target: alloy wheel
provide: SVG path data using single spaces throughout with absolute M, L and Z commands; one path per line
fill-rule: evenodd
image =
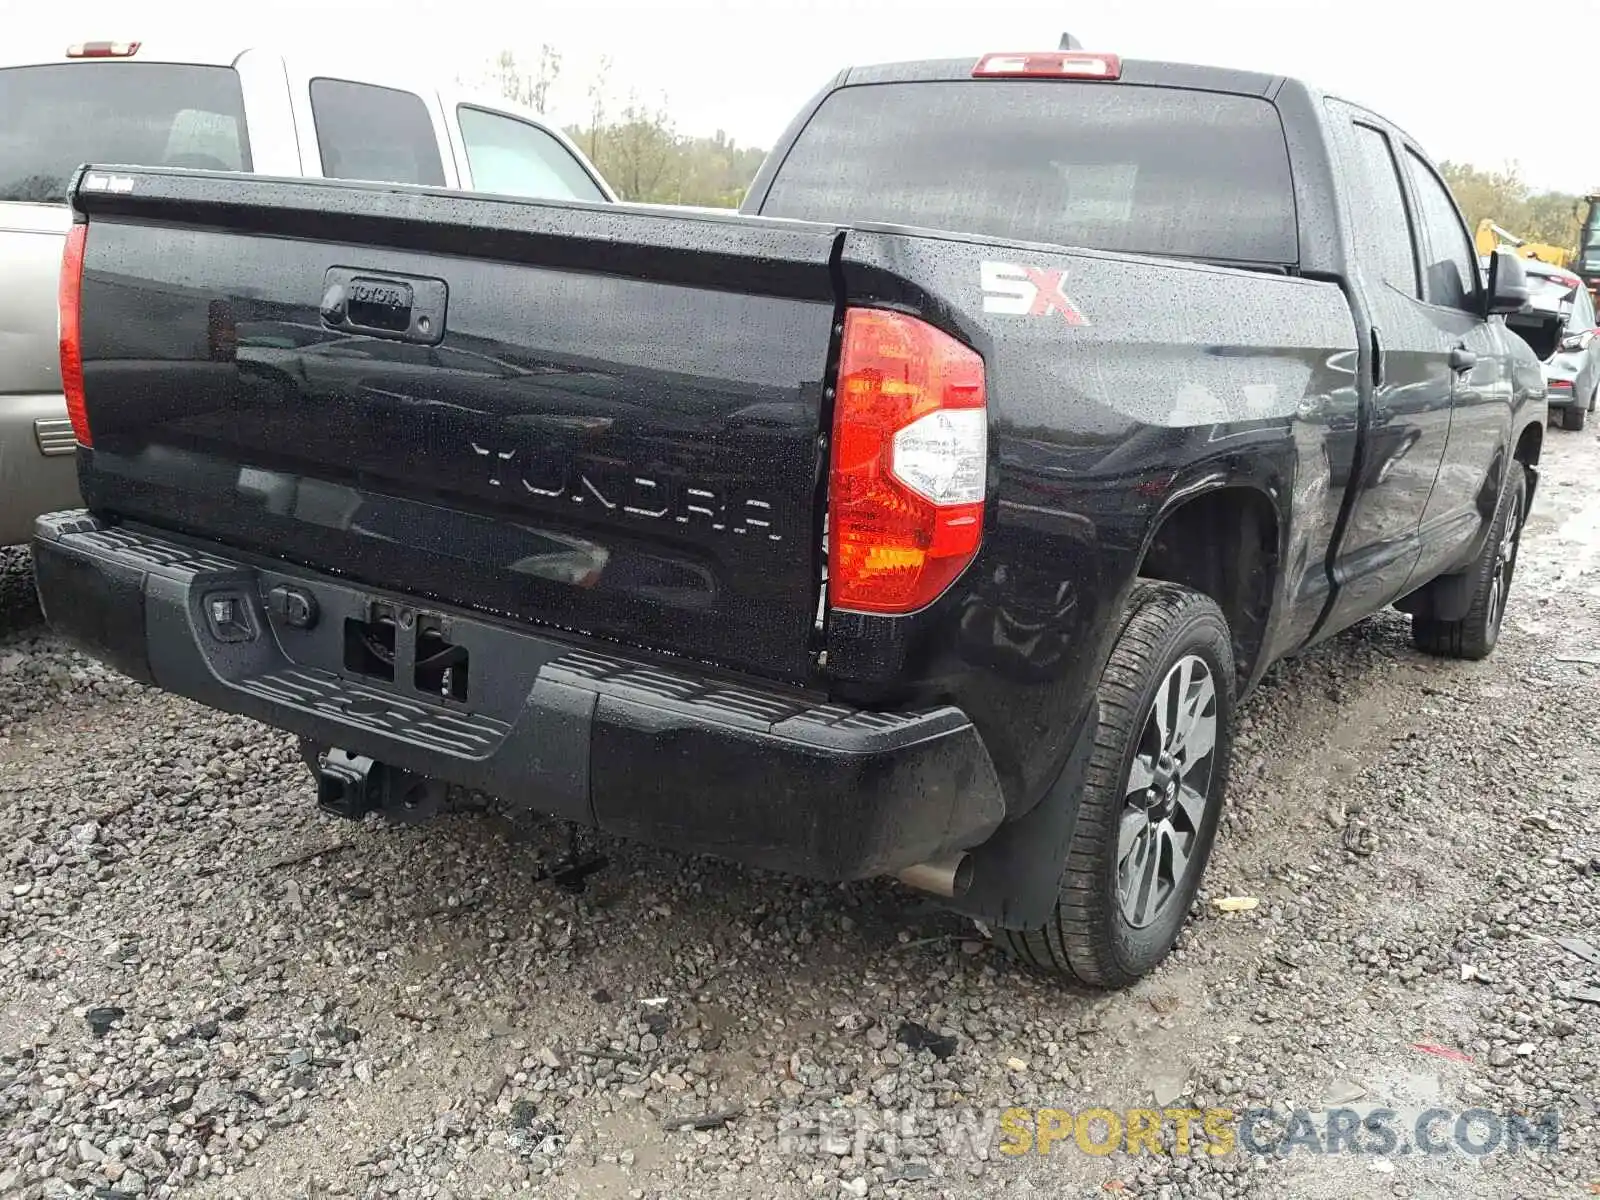
M 1510 496 L 1506 514 L 1506 520 L 1498 546 L 1490 584 L 1489 609 L 1492 637 L 1497 640 L 1508 601 L 1510 585 L 1515 566 L 1520 537 L 1522 501 L 1520 491 Z
M 1173 665 L 1158 688 L 1144 722 L 1126 783 L 1119 828 L 1116 869 L 1118 902 L 1125 920 L 1134 928 L 1145 928 L 1161 918 L 1179 893 L 1190 870 L 1212 794 L 1219 711 L 1216 683 L 1205 660 L 1191 653 Z

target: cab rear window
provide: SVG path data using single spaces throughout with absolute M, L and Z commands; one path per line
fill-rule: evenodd
M 846 86 L 827 96 L 782 163 L 761 211 L 767 215 L 827 221 L 881 222 L 1107 250 L 1250 264 L 1292 265 L 1298 261 L 1298 235 L 1287 144 L 1276 108 L 1260 97 L 1166 87 L 1045 80 L 955 80 Z
M 239 78 L 232 68 L 175 64 L 78 61 L 0 69 L 0 201 L 65 202 L 66 190 L 75 170 L 86 162 L 249 172 L 252 168 Z

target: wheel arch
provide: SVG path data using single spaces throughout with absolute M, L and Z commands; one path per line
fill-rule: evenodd
M 1523 519 L 1525 523 L 1533 501 L 1539 476 L 1538 465 L 1540 460 L 1545 432 L 1545 422 L 1541 420 L 1527 422 L 1517 435 L 1512 457 L 1523 466 L 1526 482 L 1526 492 Z
M 1253 676 L 1268 643 L 1272 617 L 1277 606 L 1284 561 L 1283 536 L 1287 527 L 1278 498 L 1282 493 L 1247 479 L 1211 478 L 1174 493 L 1151 524 L 1141 550 L 1137 577 L 1182 585 L 1212 598 L 1227 617 L 1232 638 L 1237 676 L 1241 687 Z

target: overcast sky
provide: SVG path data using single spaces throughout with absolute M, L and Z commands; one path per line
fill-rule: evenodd
M 1214 63 L 1298 75 L 1371 106 L 1404 127 L 1434 155 L 1495 168 L 1515 159 L 1533 185 L 1579 192 L 1600 183 L 1600 154 L 1585 47 L 1600 34 L 1600 0 L 1564 0 L 1545 6 L 1466 0 L 971 0 L 554 0 L 252 0 L 231 4 L 224 0 L 73 0 L 62 31 L 67 40 L 152 37 L 175 28 L 275 46 L 308 35 L 324 46 L 358 42 L 420 59 L 446 76 L 471 73 L 502 47 L 532 61 L 541 43 L 553 44 L 566 60 L 554 99 L 558 116 L 577 119 L 600 55 L 610 55 L 614 89 L 657 100 L 665 92 L 680 131 L 707 134 L 721 127 L 741 142 L 769 146 L 795 109 L 843 65 L 909 58 L 974 55 L 990 50 L 1051 49 L 1067 28 L 1087 46 L 1135 57 Z M 58 21 L 39 0 L 0 0 L 0 30 Z M 1513 99 L 1518 76 L 1503 65 L 1527 66 L 1528 100 Z

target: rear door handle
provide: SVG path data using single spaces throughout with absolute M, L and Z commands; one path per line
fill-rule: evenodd
M 1449 361 L 1452 370 L 1457 373 L 1464 373 L 1473 369 L 1478 361 L 1476 353 L 1463 346 L 1457 346 L 1450 352 Z

